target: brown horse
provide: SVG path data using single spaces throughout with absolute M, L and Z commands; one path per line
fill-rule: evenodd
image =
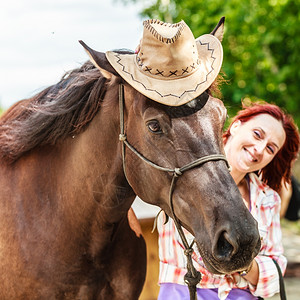
M 150 100 L 124 82 L 107 61 L 103 53 L 93 52 L 94 57 L 101 71 L 88 62 L 64 76 L 60 82 L 47 88 L 32 98 L 18 102 L 5 113 L 0 120 L 0 185 L 1 189 L 0 208 L 0 299 L 137 299 L 143 287 L 146 268 L 146 252 L 144 239 L 133 232 L 129 225 L 127 214 L 136 195 L 147 202 L 161 207 L 168 215 L 172 215 L 169 200 L 169 192 L 173 174 L 152 167 L 132 151 L 126 149 L 126 176 L 122 164 L 122 145 L 120 141 L 119 88 L 121 83 L 124 87 L 124 126 L 128 141 L 146 158 L 158 165 L 172 169 L 186 165 L 204 156 L 223 153 L 222 132 L 226 111 L 222 102 L 211 95 L 209 91 L 187 104 L 177 107 L 170 107 Z M 207 162 L 189 170 L 177 179 L 172 199 L 174 212 L 181 224 L 195 236 L 197 244 L 207 266 L 213 273 L 225 273 L 245 269 L 259 250 L 259 237 L 256 223 L 246 207 L 224 161 L 220 159 Z

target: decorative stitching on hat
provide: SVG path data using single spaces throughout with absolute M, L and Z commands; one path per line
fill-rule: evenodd
M 216 59 L 217 58 L 213 56 L 213 54 L 215 50 L 213 48 L 209 48 L 209 42 L 203 43 L 199 40 L 200 44 L 203 45 L 207 45 L 207 50 L 211 51 L 211 57 L 213 60 L 212 65 L 211 63 L 212 69 L 207 75 L 207 76 L 214 70 L 213 65 Z M 198 58 L 197 62 L 198 64 L 200 63 L 200 59 Z
M 194 92 L 198 89 L 199 86 L 206 82 L 207 82 L 207 78 L 212 71 L 214 70 L 213 66 L 214 62 L 216 59 L 217 58 L 213 56 L 214 50 L 214 49 L 209 48 L 209 42 L 203 43 L 200 41 L 199 41 L 201 45 L 207 45 L 207 48 L 210 52 L 211 50 L 211 58 L 213 59 L 212 66 L 211 64 L 212 68 L 211 71 L 206 74 L 206 78 L 202 82 L 198 83 L 194 89 L 192 89 L 185 91 L 180 95 L 170 94 L 163 95 L 158 91 L 154 89 L 147 88 L 144 84 L 144 83 L 140 81 L 135 79 L 132 74 L 125 70 L 125 64 L 124 66 L 121 62 L 121 58 L 120 54 L 117 53 L 116 52 L 114 56 L 117 58 L 116 64 L 117 63 L 122 67 L 122 71 L 127 74 L 131 77 L 132 81 L 136 82 L 140 84 L 144 87 L 145 90 L 155 92 L 162 98 L 171 96 L 179 99 L 184 96 L 183 95 L 187 93 Z M 136 58 L 137 62 L 141 60 L 140 59 L 139 60 L 137 55 Z M 157 70 L 158 72 L 160 71 L 158 70 Z
M 169 77 L 174 75 L 175 76 L 179 76 L 176 74 L 178 70 L 174 70 L 176 71 L 169 71 L 170 75 L 169 73 Z
M 187 68 L 182 68 L 182 70 L 181 74 L 177 74 L 178 71 L 179 73 L 179 70 L 169 71 L 169 74 L 167 75 L 162 74 L 166 71 L 162 70 L 156 69 L 156 73 L 152 73 L 152 68 L 145 65 L 144 65 L 142 60 L 137 54 L 136 59 L 137 65 L 145 72 L 147 72 L 153 75 L 161 75 L 161 76 L 166 78 L 172 76 L 180 77 L 181 76 L 185 74 L 187 74 L 195 70 L 196 68 L 195 63 L 192 63 L 194 64 L 186 67 Z M 198 65 L 200 64 L 200 60 L 198 59 L 196 64 Z M 190 71 L 188 70 L 191 69 Z
M 155 70 L 158 72 L 153 75 L 159 75 L 164 76 L 162 73 L 165 71 L 160 71 L 157 69 Z
M 188 67 L 184 69 L 182 69 L 182 76 L 184 73 L 188 73 Z
M 193 63 L 192 65 L 185 67 L 187 68 L 182 68 L 182 70 L 181 74 L 177 74 L 178 71 L 179 73 L 179 70 L 169 71 L 169 73 L 168 75 L 164 75 L 164 70 L 155 69 L 156 73 L 153 73 L 151 72 L 152 68 L 145 65 L 144 64 L 142 59 L 137 54 L 136 59 L 137 64 L 144 72 L 148 72 L 153 75 L 161 75 L 161 76 L 166 78 L 171 76 L 175 76 L 179 77 L 185 74 L 191 73 L 191 72 L 195 71 L 196 67 L 196 65 L 199 65 L 201 60 L 197 59 L 196 63 Z M 207 49 L 210 50 L 212 49 Z
M 186 74 L 190 73 L 196 69 L 195 64 L 191 65 L 188 67 L 180 69 L 182 70 L 181 74 L 176 74 L 180 71 L 179 70 L 169 71 L 168 75 L 164 75 L 165 70 L 161 70 L 157 69 L 156 68 L 155 73 L 151 72 L 152 70 L 152 68 L 144 65 L 142 62 L 142 60 L 137 58 L 137 63 L 140 68 L 145 72 L 147 72 L 153 75 L 160 75 L 165 78 L 167 78 L 171 76 L 180 77 L 185 74 Z M 190 71 L 189 72 L 189 68 L 192 70 Z
M 194 62 L 191 66 L 190 64 L 191 69 L 195 69 L 196 67 L 195 68 L 195 64 Z
M 151 72 L 152 68 L 150 68 L 146 66 L 144 70 L 146 72 L 152 73 Z
M 174 24 L 166 23 L 156 19 L 148 20 L 143 22 L 144 27 L 156 38 L 160 41 L 167 43 L 173 43 L 181 36 L 183 29 L 187 26 L 184 21 Z M 193 65 L 188 66 L 181 68 L 182 72 L 180 74 L 180 69 L 172 71 L 166 70 L 156 69 L 156 73 L 153 68 L 144 64 L 142 56 L 143 54 L 142 52 L 138 52 L 136 58 L 137 65 L 141 68 L 141 70 L 152 75 L 159 75 L 165 78 L 174 77 L 180 77 L 184 75 L 186 76 L 190 73 L 196 71 L 196 65 L 200 64 L 199 57 Z M 171 38 L 162 37 L 154 27 L 153 24 L 157 24 L 161 26 L 172 28 L 176 28 L 177 30 L 176 35 Z M 195 47 L 195 45 L 192 46 Z
M 185 23 L 181 21 L 181 22 L 174 24 L 166 23 L 156 19 L 151 19 L 153 20 L 147 20 L 143 22 L 143 26 L 150 31 L 150 33 L 160 41 L 168 44 L 169 43 L 174 43 L 180 36 L 183 30 L 186 25 Z M 178 30 L 174 37 L 170 38 L 166 38 L 162 36 L 157 31 L 151 24 L 158 24 L 164 26 L 172 27 L 173 28 L 178 27 Z

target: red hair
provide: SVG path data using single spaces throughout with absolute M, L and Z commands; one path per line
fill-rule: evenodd
M 239 120 L 243 123 L 260 114 L 268 114 L 281 122 L 286 135 L 285 143 L 269 164 L 259 171 L 262 181 L 279 193 L 282 183 L 282 179 L 286 183 L 290 183 L 292 163 L 296 160 L 299 149 L 300 138 L 298 129 L 294 122 L 293 118 L 282 110 L 278 106 L 264 102 L 255 102 L 250 104 L 250 106 L 243 104 L 243 109 L 239 111 L 232 121 L 229 127 L 223 135 L 224 144 L 226 144 L 230 135 L 230 128 L 235 121 Z

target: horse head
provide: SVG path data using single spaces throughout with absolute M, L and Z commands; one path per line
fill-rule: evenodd
M 144 201 L 161 207 L 167 215 L 177 219 L 180 224 L 193 234 L 202 257 L 209 271 L 219 274 L 228 273 L 245 269 L 257 254 L 260 247 L 260 240 L 256 222 L 244 204 L 238 189 L 230 174 L 224 155 L 222 136 L 222 131 L 226 116 L 226 110 L 221 100 L 212 96 L 210 85 L 204 87 L 202 93 L 187 95 L 183 101 L 175 99 L 170 106 L 163 100 L 157 101 L 152 94 L 157 92 L 147 86 L 147 82 L 142 82 L 132 75 L 129 65 L 128 70 L 122 63 L 121 58 L 122 52 L 117 52 L 104 54 L 93 50 L 81 42 L 87 51 L 93 62 L 106 78 L 111 89 L 115 89 L 116 93 L 120 98 L 120 132 L 123 145 L 124 175 L 132 190 Z M 224 20 L 222 19 L 210 35 L 214 43 L 219 43 L 222 38 Z M 145 43 L 141 45 L 140 54 L 126 53 L 128 61 L 133 61 L 143 69 L 142 56 Z M 175 85 L 181 82 L 170 83 L 166 81 L 164 85 L 166 99 L 173 90 L 180 89 Z M 205 45 L 209 49 L 205 42 L 200 41 L 201 45 Z M 120 76 L 122 70 L 127 73 Z M 113 54 L 115 61 L 111 62 Z M 120 147 L 120 154 L 121 158 L 122 147 Z M 217 74 L 220 69 L 216 68 Z

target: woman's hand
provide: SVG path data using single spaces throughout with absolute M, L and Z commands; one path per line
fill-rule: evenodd
M 256 286 L 258 282 L 259 276 L 259 270 L 257 262 L 256 263 L 255 258 L 252 262 L 250 269 L 247 273 L 247 274 L 243 276 L 245 279 L 253 285 Z

